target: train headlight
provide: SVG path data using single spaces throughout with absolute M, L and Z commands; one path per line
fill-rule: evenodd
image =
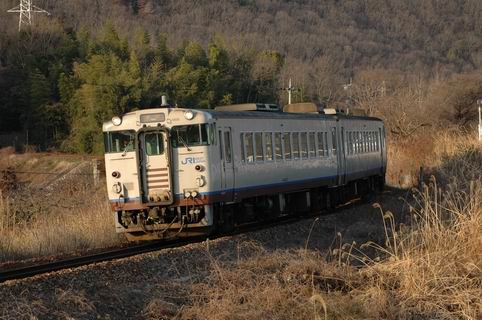
M 203 176 L 199 176 L 201 177 L 196 178 L 196 185 L 199 187 L 201 187 L 205 186 L 206 182 L 204 177 Z
M 192 191 L 192 193 L 191 194 L 193 198 L 195 198 L 200 194 L 196 191 Z
M 189 111 L 184 112 L 184 116 L 186 120 L 191 120 L 193 119 L 195 115 L 193 111 L 189 110 Z
M 184 191 L 184 197 L 186 198 L 190 198 L 191 196 L 191 192 L 190 191 L 186 191 L 185 193 Z
M 112 123 L 116 126 L 118 126 L 122 124 L 122 119 L 120 117 L 116 116 L 114 117 L 113 117 L 111 121 L 112 121 Z

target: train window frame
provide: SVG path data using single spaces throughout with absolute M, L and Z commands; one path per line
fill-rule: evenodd
M 264 161 L 264 152 L 263 133 L 261 132 L 254 132 L 255 158 L 255 162 L 259 163 Z M 258 137 L 260 138 L 258 142 Z
M 174 126 L 170 128 L 171 134 L 171 146 L 177 149 L 182 148 L 203 147 L 213 145 L 213 141 L 214 139 L 211 133 L 212 128 L 209 124 L 205 123 L 199 123 L 201 124 L 196 124 L 182 125 Z M 186 137 L 182 137 L 179 141 L 179 129 L 186 128 L 186 132 L 190 127 L 194 129 L 196 125 L 198 128 L 198 142 L 193 143 L 189 138 L 186 133 Z M 190 132 L 195 134 L 195 131 Z M 204 132 L 202 128 L 205 128 Z M 205 137 L 202 136 L 205 134 Z
M 163 133 L 159 132 L 146 132 L 144 135 L 144 147 L 146 155 L 150 156 L 154 156 L 163 155 L 165 151 L 164 138 L 164 137 Z M 152 145 L 150 150 L 148 146 L 148 141 L 147 137 L 150 136 L 156 136 L 156 145 L 157 149 L 156 153 L 152 153 Z
M 338 149 L 337 136 L 337 132 L 336 127 L 332 127 L 331 129 L 332 137 L 332 154 L 333 156 L 337 156 Z
M 223 135 L 224 141 L 224 150 L 225 162 L 227 163 L 231 163 L 232 161 L 232 153 L 231 151 L 232 149 L 231 144 L 232 146 L 231 136 L 231 132 L 227 130 L 225 130 Z
M 264 131 L 263 136 L 265 151 L 265 161 L 270 162 L 274 161 L 274 157 L 273 138 L 273 133 L 271 132 L 265 132 Z M 268 148 L 269 146 L 270 148 L 270 149 Z M 270 153 L 268 152 L 269 150 L 270 152 Z
M 244 135 L 244 139 L 243 144 L 245 145 L 246 155 L 246 163 L 251 164 L 255 162 L 254 154 L 254 133 L 252 132 L 245 132 Z M 249 145 L 251 145 L 251 148 L 249 148 Z M 250 143 L 245 143 L 248 142 Z
M 240 140 L 241 156 L 241 161 L 244 162 L 246 161 L 246 158 L 244 146 L 244 132 L 241 132 L 240 135 Z
M 300 137 L 299 132 L 292 132 L 291 135 L 292 158 L 295 160 L 299 160 L 300 158 Z
M 316 158 L 317 147 L 316 142 L 316 133 L 314 132 L 309 132 L 308 135 L 308 154 L 309 158 Z
M 283 135 L 283 154 L 284 158 L 286 161 L 290 161 L 293 160 L 292 140 L 291 133 L 289 132 L 284 132 Z M 286 150 L 287 145 L 289 148 L 289 150 Z M 287 156 L 288 154 L 288 158 Z
M 282 133 L 280 132 L 275 132 L 274 135 L 274 150 L 275 158 L 274 156 L 275 161 L 283 161 L 284 157 L 283 146 L 283 140 Z M 279 149 L 279 154 L 277 151 L 278 147 Z M 279 145 L 278 143 L 279 141 Z
M 110 131 L 104 132 L 104 150 L 106 154 L 124 153 L 136 151 L 136 130 L 119 130 L 117 131 Z M 117 134 L 122 134 L 123 132 L 128 139 L 124 140 L 124 144 L 122 147 L 120 144 L 120 138 L 117 143 L 116 148 L 113 148 L 113 142 L 112 135 Z
M 308 137 L 308 133 L 306 132 L 301 132 L 299 133 L 300 147 L 300 159 L 307 159 L 309 158 L 309 154 Z

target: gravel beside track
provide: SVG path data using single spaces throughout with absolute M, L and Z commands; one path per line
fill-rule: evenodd
M 162 297 L 171 304 L 165 306 L 166 318 L 171 318 L 169 308 L 174 307 L 173 312 L 185 303 L 189 292 L 190 284 L 203 281 L 204 277 L 212 272 L 211 268 L 213 259 L 228 262 L 258 254 L 260 249 L 269 251 L 298 249 L 307 247 L 325 252 L 330 248 L 339 245 L 338 232 L 343 235 L 342 243 L 355 241 L 362 243 L 368 240 L 379 241 L 383 239 L 383 229 L 380 211 L 369 204 L 361 204 L 340 211 L 334 214 L 324 215 L 317 220 L 309 219 L 254 232 L 191 244 L 180 248 L 168 249 L 132 257 L 64 270 L 21 280 L 13 280 L 0 284 L 0 319 L 145 319 L 143 312 L 153 297 Z M 402 193 L 392 190 L 371 201 L 380 203 L 384 209 L 396 213 L 403 212 L 403 203 L 398 198 Z

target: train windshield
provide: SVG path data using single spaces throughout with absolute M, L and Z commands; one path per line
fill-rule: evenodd
M 121 131 L 105 132 L 104 135 L 105 153 L 113 153 L 130 152 L 135 150 L 135 130 L 124 130 L 126 131 Z
M 213 140 L 212 136 L 213 132 L 210 128 L 208 124 L 197 124 L 195 125 L 190 125 L 176 126 L 172 127 L 171 132 L 172 140 L 172 145 L 174 148 L 210 145 L 212 140 Z

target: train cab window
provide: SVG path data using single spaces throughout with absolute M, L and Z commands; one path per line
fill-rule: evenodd
M 300 152 L 301 158 L 306 159 L 308 156 L 308 140 L 307 133 L 305 132 L 301 132 L 300 135 L 300 139 L 301 147 Z
M 262 133 L 260 132 L 256 132 L 255 135 L 255 141 L 256 157 L 256 161 L 258 162 L 262 162 L 263 160 L 263 148 Z
M 171 132 L 172 140 L 171 138 L 173 148 L 193 147 L 198 146 L 206 146 L 211 144 L 213 135 L 209 131 L 212 129 L 206 124 L 198 124 L 194 125 L 190 125 L 176 126 L 172 127 Z
M 284 150 L 285 160 L 291 160 L 292 158 L 291 138 L 291 137 L 290 133 L 285 133 L 283 134 L 284 146 Z
M 272 133 L 265 132 L 264 135 L 265 146 L 266 160 L 269 161 L 273 161 L 273 148 Z
M 275 157 L 277 161 L 283 159 L 282 146 L 282 137 L 280 132 L 276 132 L 275 135 Z
M 295 159 L 299 159 L 300 157 L 300 146 L 299 133 L 297 132 L 293 133 L 292 134 L 292 146 L 293 158 Z
M 253 137 L 253 133 L 244 133 L 244 144 L 246 152 L 246 160 L 249 164 L 250 163 L 254 162 L 254 150 Z
M 148 133 L 146 134 L 145 135 L 145 150 L 146 154 L 150 156 L 155 155 L 160 155 L 164 153 L 164 148 L 163 135 L 159 133 Z
M 126 130 L 124 131 L 119 131 L 105 132 L 104 135 L 105 153 L 114 153 L 131 152 L 135 150 L 135 130 Z
M 314 132 L 310 132 L 309 135 L 309 157 L 312 158 L 316 157 L 316 145 L 315 134 Z

